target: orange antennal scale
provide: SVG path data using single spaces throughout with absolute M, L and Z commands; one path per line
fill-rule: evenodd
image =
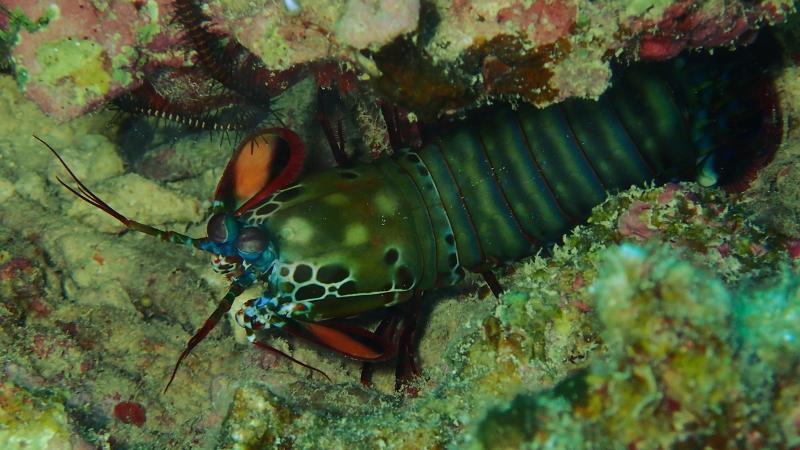
M 234 153 L 225 169 L 215 192 L 215 200 L 222 202 L 226 211 L 235 211 L 234 215 L 239 216 L 277 190 L 295 181 L 302 170 L 306 155 L 305 147 L 297 134 L 285 128 L 272 128 L 259 130 L 244 139 Z

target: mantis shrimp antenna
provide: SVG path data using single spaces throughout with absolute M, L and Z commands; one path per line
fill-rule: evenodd
M 70 176 L 77 186 L 77 188 L 71 186 L 59 177 L 55 177 L 59 183 L 77 197 L 114 218 L 124 225 L 127 229 L 158 237 L 164 241 L 170 242 L 193 247 L 206 251 L 209 249 L 204 245 L 208 242 L 208 238 L 194 238 L 172 231 L 165 231 L 130 219 L 117 211 L 89 189 L 85 185 L 75 174 L 53 147 L 39 137 L 35 135 L 33 137 L 47 147 L 58 160 Z

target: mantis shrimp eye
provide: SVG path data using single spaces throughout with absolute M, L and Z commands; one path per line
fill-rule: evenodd
M 238 237 L 239 225 L 235 218 L 226 214 L 214 214 L 209 220 L 207 224 L 207 235 L 210 240 L 219 243 L 229 243 Z
M 245 227 L 240 232 L 236 240 L 235 245 L 242 257 L 251 259 L 259 256 L 266 249 L 268 242 L 266 234 L 263 230 L 257 227 Z

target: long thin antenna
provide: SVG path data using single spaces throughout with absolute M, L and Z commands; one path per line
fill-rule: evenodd
M 213 253 L 207 244 L 209 243 L 208 238 L 194 238 L 172 231 L 162 230 L 133 220 L 118 212 L 88 188 L 75 174 L 55 149 L 42 139 L 35 135 L 32 136 L 46 146 L 57 159 L 67 172 L 78 188 L 69 185 L 59 177 L 56 177 L 58 182 L 73 194 L 85 202 L 106 213 L 120 222 L 128 229 L 157 237 L 164 241 L 190 246 Z

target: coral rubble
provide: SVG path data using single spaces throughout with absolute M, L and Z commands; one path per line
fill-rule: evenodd
M 333 382 L 311 377 L 304 369 L 234 342 L 222 327 L 189 358 L 169 392 L 161 394 L 176 355 L 223 290 L 223 281 L 210 271 L 206 258 L 146 237 L 98 232 L 113 223 L 77 204 L 47 173 L 57 166 L 29 135 L 35 133 L 60 149 L 92 185 L 108 186 L 109 200 L 127 213 L 133 207 L 146 220 L 201 234 L 202 220 L 197 204 L 222 169 L 217 144 L 187 141 L 177 144 L 167 155 L 204 154 L 183 169 L 189 174 L 165 183 L 145 199 L 118 187 L 133 175 L 124 173 L 108 139 L 99 132 L 108 118 L 83 118 L 61 126 L 21 99 L 9 77 L 3 77 L 2 104 L 5 117 L 22 114 L 30 119 L 0 134 L 3 163 L 0 169 L 0 235 L 6 253 L 0 255 L 1 341 L 4 347 L 3 378 L 44 404 L 62 404 L 72 438 L 98 446 L 119 444 L 144 447 L 265 448 L 281 445 L 297 448 L 429 448 L 534 447 L 573 448 L 624 445 L 640 448 L 699 443 L 756 448 L 789 448 L 797 439 L 797 328 L 798 286 L 792 239 L 765 230 L 750 221 L 746 193 L 737 197 L 689 184 L 632 190 L 616 195 L 595 210 L 588 224 L 573 231 L 550 254 L 520 264 L 500 280 L 509 291 L 498 301 L 458 292 L 451 298 L 429 298 L 430 312 L 420 349 L 424 371 L 417 398 L 401 398 L 391 394 L 391 370 L 377 372 L 375 391 L 357 385 L 359 366 L 306 346 L 280 340 L 274 344 L 331 375 Z M 791 135 L 781 151 L 793 156 L 799 147 Z M 175 211 L 169 205 L 177 197 L 189 206 Z M 16 430 L 13 422 L 2 419 L 7 429 Z
M 45 398 L 41 395 L 37 396 L 31 394 L 9 382 L 0 385 L 0 447 L 10 450 L 23 449 L 43 449 L 86 450 L 93 448 L 84 440 L 79 437 L 70 427 L 64 405 L 57 400 Z
M 575 372 L 551 388 L 536 392 L 523 392 L 489 410 L 472 425 L 464 438 L 465 448 L 555 448 L 571 449 L 598 448 L 791 448 L 798 444 L 798 426 L 786 420 L 785 395 L 794 395 L 800 352 L 787 348 L 800 337 L 800 324 L 787 322 L 800 315 L 800 286 L 797 269 L 786 268 L 758 287 L 731 292 L 723 283 L 663 248 L 644 248 L 626 244 L 606 251 L 590 296 L 596 309 L 605 350 L 583 370 Z
M 394 0 L 339 0 L 328 2 L 211 0 L 146 1 L 101 3 L 88 1 L 3 1 L 6 13 L 0 45 L 10 56 L 15 77 L 31 98 L 50 114 L 71 118 L 147 81 L 160 72 L 159 68 L 188 68 L 205 58 L 203 49 L 194 48 L 172 16 L 176 9 L 196 8 L 203 20 L 190 26 L 221 40 L 235 40 L 271 74 L 289 73 L 267 83 L 283 85 L 292 80 L 295 68 L 336 61 L 358 72 L 361 79 L 369 79 L 378 92 L 425 118 L 450 113 L 500 98 L 518 99 L 542 106 L 574 96 L 597 98 L 609 84 L 611 62 L 641 59 L 667 59 L 688 48 L 710 48 L 744 42 L 762 25 L 781 21 L 795 7 L 791 0 L 670 1 L 500 0 L 486 2 Z M 213 64 L 224 67 L 237 65 L 234 55 Z
M 132 161 L 120 153 L 109 136 L 107 111 L 62 122 L 136 85 L 153 64 L 178 68 L 193 60 L 176 26 L 169 23 L 167 1 L 104 2 L 1 2 L 11 14 L 1 17 L 0 52 L 11 51 L 14 76 L 0 75 L 0 342 L 4 350 L 0 371 L 0 446 L 7 448 L 565 448 L 717 448 L 788 449 L 800 447 L 800 275 L 798 95 L 796 60 L 776 75 L 786 118 L 784 141 L 773 163 L 759 173 L 750 190 L 733 195 L 689 183 L 632 189 L 612 196 L 550 252 L 513 265 L 500 279 L 507 291 L 500 299 L 486 298 L 479 289 L 454 288 L 430 294 L 420 349 L 424 376 L 417 380 L 418 397 L 395 395 L 391 367 L 376 371 L 374 390 L 357 384 L 360 365 L 281 337 L 275 346 L 327 373 L 333 382 L 230 338 L 237 325 L 224 323 L 188 357 L 169 391 L 162 393 L 173 364 L 189 337 L 224 292 L 226 282 L 211 271 L 206 256 L 128 232 L 65 192 L 54 178 L 63 174 L 33 133 L 58 149 L 83 180 L 120 211 L 145 222 L 196 235 L 204 233 L 203 212 L 227 157 L 217 142 L 189 138 L 169 141 Z M 384 95 L 430 102 L 433 115 L 496 97 L 519 96 L 540 105 L 573 96 L 597 96 L 606 86 L 611 60 L 667 58 L 683 48 L 724 45 L 765 23 L 781 20 L 793 4 L 786 1 L 533 1 L 459 2 L 331 1 L 321 8 L 301 0 L 289 2 L 216 0 L 208 2 L 209 30 L 233 36 L 272 68 L 284 68 L 330 58 L 344 59 L 359 74 L 333 82 L 346 92 L 358 75 Z M 292 128 L 309 130 L 315 93 L 310 80 L 295 84 L 285 108 Z M 365 130 L 376 143 L 384 136 L 379 124 Z M 340 76 L 327 65 L 313 82 Z M 393 12 L 401 18 L 391 27 L 379 27 Z M 77 28 L 87 31 L 79 42 L 68 39 Z M 257 14 L 247 14 L 249 4 L 262 6 Z
M 131 87 L 137 78 L 138 62 L 154 49 L 158 49 L 165 38 L 161 28 L 167 19 L 162 15 L 169 1 L 121 2 L 106 3 L 82 1 L 7 1 L 1 2 L 7 16 L 2 38 L 4 45 L 11 47 L 11 61 L 17 82 L 44 111 L 60 117 L 73 117 L 94 108 Z

